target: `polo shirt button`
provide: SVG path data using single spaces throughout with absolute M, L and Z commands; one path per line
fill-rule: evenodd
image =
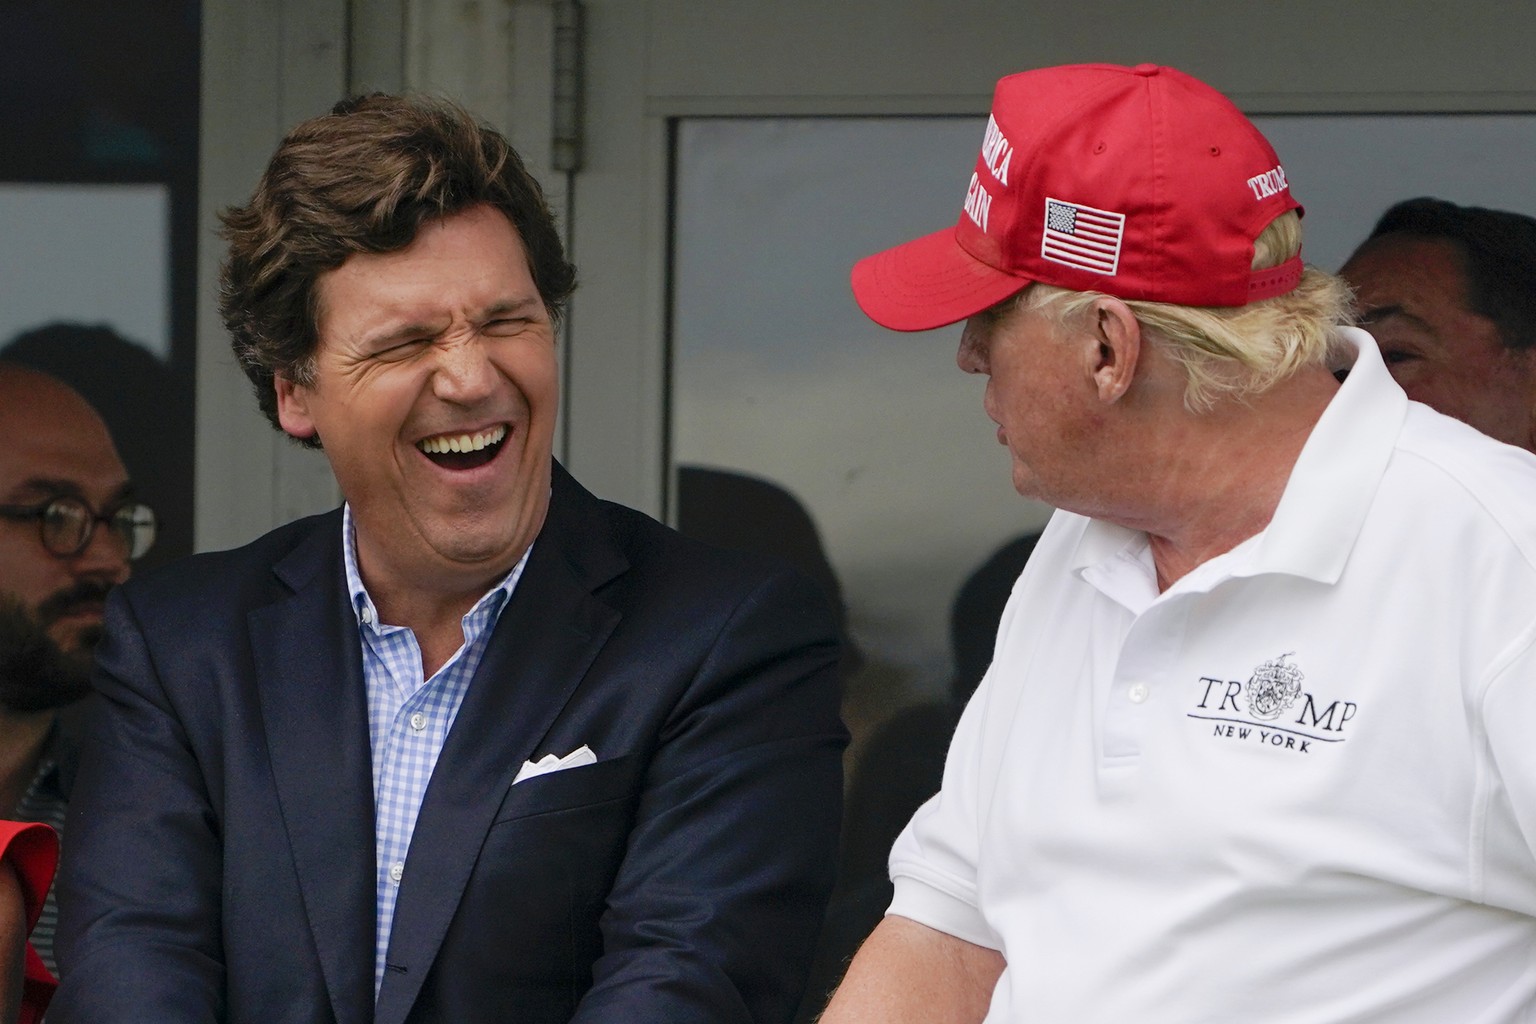
M 1129 688 L 1127 696 L 1133 703 L 1140 704 L 1146 701 L 1149 695 L 1149 688 L 1143 683 L 1136 683 Z
M 427 719 L 424 713 L 418 711 L 411 715 L 409 721 L 410 727 L 417 732 L 424 730 L 427 724 Z
M 396 883 L 400 882 L 403 876 L 404 865 L 403 862 L 396 862 L 389 867 L 389 876 L 392 881 Z

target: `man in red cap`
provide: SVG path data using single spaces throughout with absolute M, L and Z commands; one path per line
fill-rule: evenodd
M 963 321 L 959 367 L 988 377 L 984 406 L 1010 456 L 1016 490 L 1059 508 L 1012 593 L 988 673 L 953 738 L 941 791 L 916 814 L 890 855 L 896 894 L 888 914 L 855 959 L 823 1022 L 1224 1022 L 1238 1020 L 1517 1022 L 1536 1015 L 1536 751 L 1523 726 L 1536 719 L 1536 523 L 1536 460 L 1405 398 L 1368 335 L 1349 326 L 1348 292 L 1338 279 L 1300 263 L 1300 210 L 1275 151 L 1231 103 L 1209 87 L 1169 67 L 1088 65 L 1037 70 L 1002 79 L 957 225 L 859 262 L 853 290 L 865 313 L 893 330 L 925 330 Z

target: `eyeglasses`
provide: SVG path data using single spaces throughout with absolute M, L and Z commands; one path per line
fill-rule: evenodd
M 38 520 L 42 544 L 52 554 L 59 557 L 72 557 L 83 551 L 90 543 L 98 523 L 105 523 L 123 544 L 130 560 L 138 559 L 152 547 L 157 534 L 157 518 L 152 509 L 141 503 L 126 504 L 99 516 L 92 507 L 81 499 L 62 495 L 37 506 L 0 505 L 0 517 L 17 521 Z

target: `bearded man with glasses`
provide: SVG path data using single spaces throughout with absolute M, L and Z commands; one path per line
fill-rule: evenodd
M 59 712 L 85 697 L 106 594 L 129 576 L 130 561 L 144 554 L 154 542 L 156 523 L 152 510 L 134 500 L 130 479 L 101 417 L 78 393 L 51 376 L 0 360 L 0 810 L 17 820 L 40 821 L 62 830 L 74 768 L 74 746 L 59 721 Z M 56 970 L 51 949 L 57 912 L 50 892 L 32 941 L 50 970 Z

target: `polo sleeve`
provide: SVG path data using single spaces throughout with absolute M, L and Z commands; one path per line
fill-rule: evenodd
M 1475 882 L 1483 889 L 1477 895 L 1485 902 L 1536 916 L 1536 744 L 1531 743 L 1530 724 L 1536 721 L 1536 624 L 1531 625 L 1492 668 L 1481 703 L 1481 724 L 1485 734 L 1490 765 L 1482 781 L 1484 792 L 1478 802 L 1482 815 L 1482 863 Z
M 977 870 L 980 862 L 983 825 L 979 812 L 998 766 L 987 763 L 1002 747 L 988 741 L 988 724 L 995 726 L 997 673 L 990 669 L 962 715 L 947 755 L 941 791 L 920 808 L 893 845 L 889 865 L 895 896 L 888 912 L 990 949 L 1001 949 L 1002 939 L 988 923 L 978 906 Z M 999 636 L 1007 635 L 1016 597 L 1005 612 Z M 1002 648 L 994 656 L 994 666 Z

